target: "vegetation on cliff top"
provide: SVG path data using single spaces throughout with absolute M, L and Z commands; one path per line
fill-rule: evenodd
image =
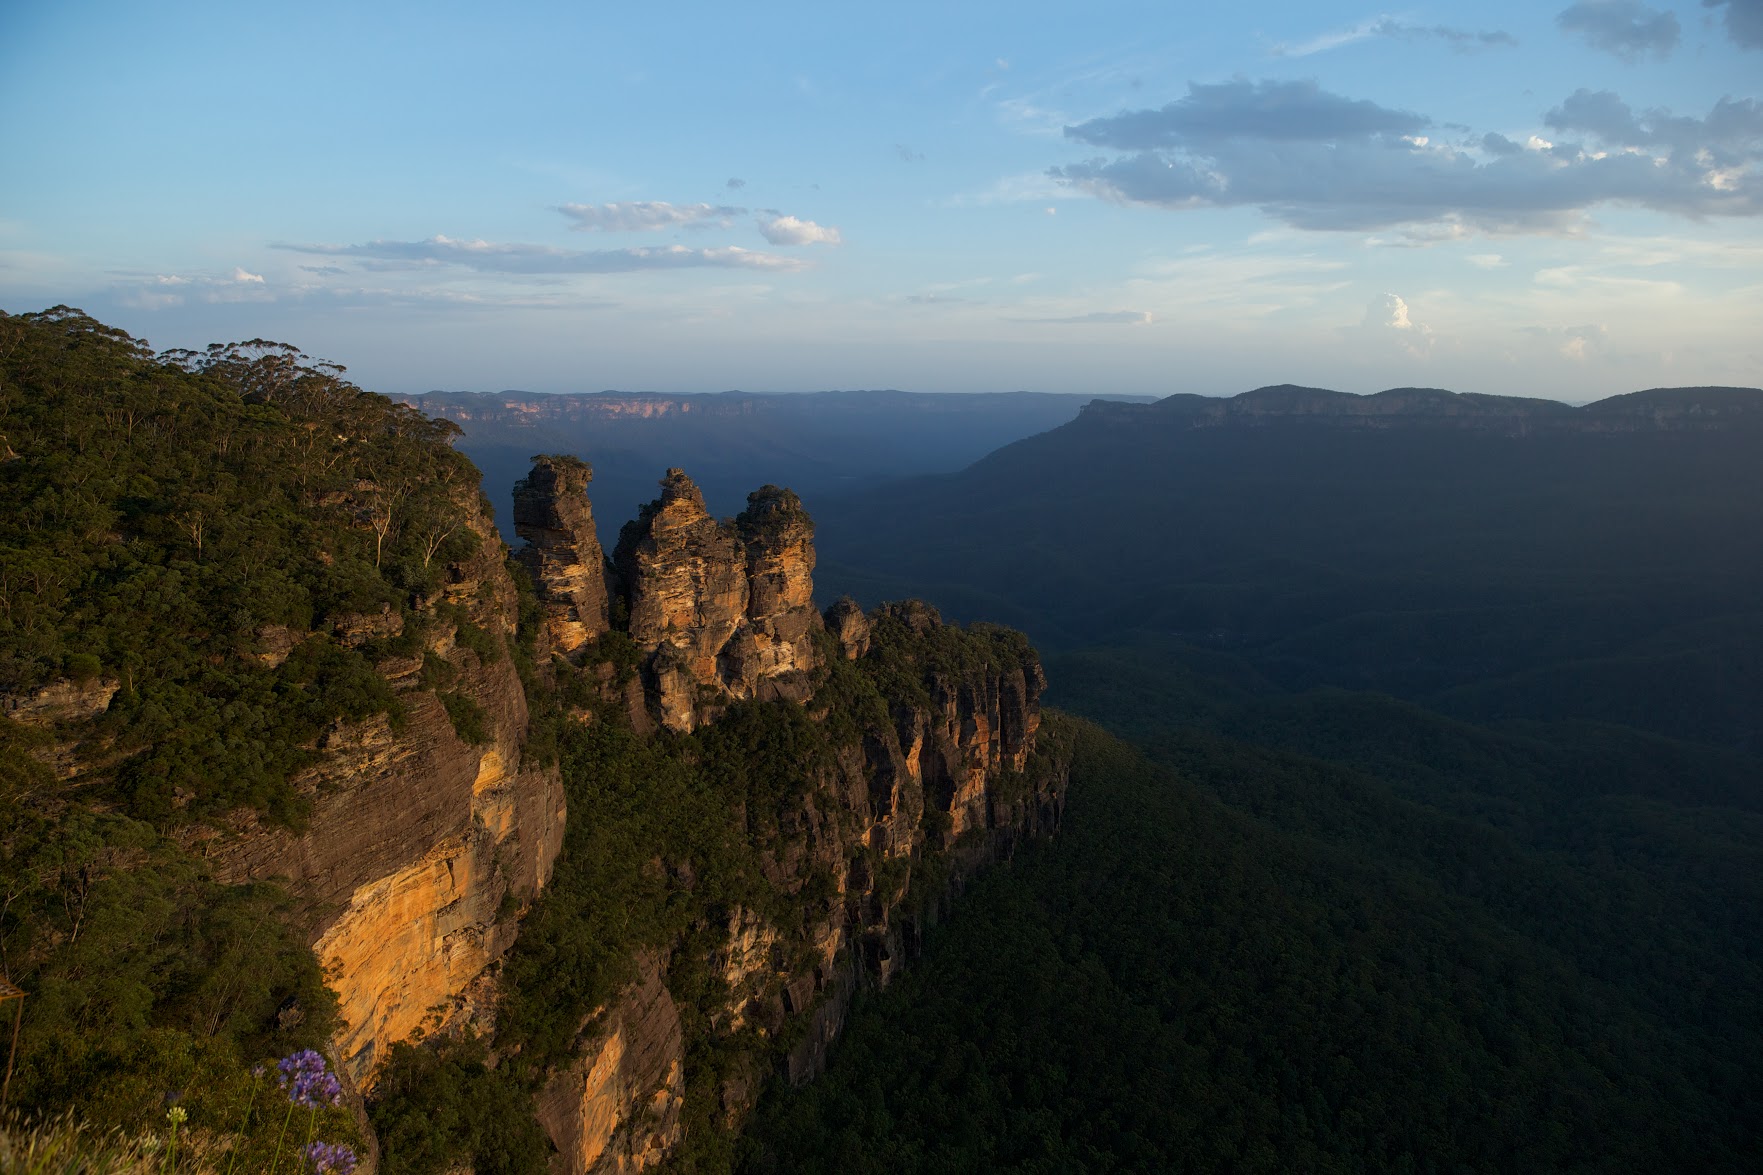
M 455 429 L 347 383 L 340 368 L 312 362 L 292 348 L 261 341 L 153 357 L 143 343 L 74 311 L 0 316 L 0 493 L 11 507 L 0 515 L 0 695 L 19 701 L 56 680 L 117 689 L 86 739 L 104 748 L 76 789 L 160 826 L 246 804 L 295 823 L 304 809 L 287 778 L 314 758 L 312 741 L 332 720 L 402 712 L 372 660 L 413 642 L 357 631 L 382 608 L 414 621 L 412 605 L 433 593 L 447 564 L 468 554 L 479 542 L 462 517 L 476 502 L 476 471 L 444 442 Z
M 163 1130 L 167 1104 L 184 1106 L 191 1138 L 239 1135 L 240 1170 L 266 1166 L 264 1104 L 253 1103 L 253 1066 L 330 1040 L 336 1009 L 286 896 L 272 885 L 222 886 L 184 845 L 189 825 L 246 804 L 281 822 L 299 823 L 305 808 L 289 777 L 316 758 L 315 737 L 335 721 L 402 713 L 374 659 L 416 651 L 426 618 L 416 607 L 437 590 L 444 567 L 478 547 L 463 517 L 477 506 L 475 471 L 445 444 L 450 428 L 353 386 L 336 369 L 264 341 L 154 357 L 143 343 L 67 308 L 0 318 L 0 568 L 0 694 L 11 717 L 0 716 L 0 970 L 28 992 L 11 1108 L 79 1115 L 100 1129 Z M 329 1110 L 320 1137 L 349 1142 L 356 1131 L 347 1113 Z

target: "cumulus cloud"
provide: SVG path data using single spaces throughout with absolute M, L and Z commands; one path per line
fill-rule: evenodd
M 1035 324 L 1078 325 L 1096 324 L 1149 325 L 1153 320 L 1151 313 L 1143 311 L 1122 311 L 1096 312 L 1073 316 L 1030 318 L 1016 318 L 1011 321 Z
M 744 208 L 703 204 L 677 205 L 662 201 L 634 201 L 599 204 L 568 203 L 556 209 L 574 222 L 570 227 L 574 231 L 640 232 L 682 227 L 729 227 L 733 217 L 746 214 Z
M 1650 54 L 1662 60 L 1671 54 L 1680 39 L 1680 26 L 1674 13 L 1649 8 L 1637 0 L 1582 0 L 1557 14 L 1557 24 L 1565 32 L 1577 36 L 1593 48 L 1610 53 L 1627 62 L 1633 63 Z
M 1409 306 L 1403 298 L 1394 293 L 1384 293 L 1369 303 L 1362 318 L 1359 329 L 1360 337 L 1376 346 L 1391 346 L 1411 356 L 1418 358 L 1427 355 L 1432 347 L 1433 333 L 1429 327 L 1413 320 Z
M 1273 56 L 1298 57 L 1307 56 L 1370 38 L 1379 37 L 1412 42 L 1431 40 L 1443 42 L 1456 53 L 1467 53 L 1493 48 L 1507 48 L 1517 46 L 1518 42 L 1514 36 L 1504 31 L 1469 31 L 1441 25 L 1426 26 L 1410 24 L 1386 16 L 1342 30 L 1322 35 L 1303 42 L 1281 42 L 1270 50 Z
M 698 249 L 673 246 L 583 251 L 564 250 L 544 245 L 461 240 L 439 235 L 422 241 L 376 241 L 349 245 L 281 245 L 276 247 L 309 254 L 359 258 L 367 262 L 404 267 L 457 266 L 481 272 L 524 275 L 598 274 L 703 267 L 783 271 L 801 269 L 805 264 L 792 258 L 734 247 Z
M 782 215 L 760 219 L 757 223 L 761 233 L 770 244 L 777 246 L 789 246 L 819 244 L 838 245 L 843 240 L 838 229 L 795 217 Z
M 725 189 L 733 191 L 746 187 L 746 181 L 738 177 L 731 177 L 725 183 Z
M 1701 0 L 1705 8 L 1725 8 L 1724 21 L 1727 34 L 1732 41 L 1744 48 L 1763 49 L 1763 0 Z
M 1721 98 L 1704 120 L 1675 114 L 1661 107 L 1636 113 L 1615 92 L 1579 90 L 1544 115 L 1544 125 L 1562 133 L 1588 135 L 1610 149 L 1659 150 L 1670 161 L 1684 167 L 1706 166 L 1710 183 L 1720 186 L 1724 173 L 1763 160 L 1763 104 L 1754 99 Z
M 1721 99 L 1706 118 L 1679 117 L 1663 110 L 1634 114 L 1614 95 L 1578 93 L 1546 117 L 1547 125 L 1576 135 L 1576 141 L 1552 142 L 1533 136 L 1524 144 L 1491 132 L 1465 146 L 1426 133 L 1435 127 L 1427 116 L 1329 93 L 1312 82 L 1238 81 L 1216 85 L 1190 85 L 1188 95 L 1159 109 L 1131 111 L 1065 128 L 1067 139 L 1117 152 L 1048 171 L 1057 183 L 1110 200 L 1171 208 L 1252 206 L 1301 229 L 1369 230 L 1418 225 L 1416 243 L 1458 238 L 1472 232 L 1562 232 L 1576 229 L 1594 204 L 1616 202 L 1684 215 L 1755 215 L 1763 209 L 1759 196 L 1763 119 L 1754 100 Z

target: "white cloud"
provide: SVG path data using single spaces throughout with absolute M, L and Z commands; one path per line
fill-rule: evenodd
M 794 216 L 778 216 L 768 219 L 762 219 L 757 222 L 760 232 L 769 243 L 778 246 L 789 246 L 819 244 L 837 245 L 841 243 L 841 234 L 837 228 L 819 225 L 812 221 L 800 219 Z
M 1485 270 L 1492 270 L 1508 267 L 1510 263 L 1501 255 L 1497 253 L 1470 254 L 1467 259 L 1472 265 Z
M 1394 293 L 1384 293 L 1367 304 L 1359 329 L 1359 335 L 1375 344 L 1390 345 L 1415 358 L 1425 357 L 1433 347 L 1433 332 L 1428 326 L 1413 319 L 1410 308 L 1405 299 Z
M 242 302 L 268 302 L 275 298 L 262 275 L 252 273 L 241 267 L 235 267 L 229 274 L 222 276 L 211 274 L 126 274 L 111 283 L 111 289 L 120 304 L 138 309 L 161 310 L 182 306 L 192 301 L 211 304 Z
M 746 209 L 728 206 L 715 206 L 705 203 L 678 205 L 662 201 L 636 201 L 599 204 L 568 203 L 558 206 L 557 210 L 574 222 L 570 227 L 574 231 L 640 232 L 682 227 L 730 227 L 733 217 L 745 214 Z M 739 186 L 738 181 L 730 180 L 730 188 Z

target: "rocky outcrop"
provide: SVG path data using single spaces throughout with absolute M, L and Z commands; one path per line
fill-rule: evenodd
M 586 489 L 592 479 L 591 467 L 577 458 L 562 456 L 536 457 L 529 475 L 514 485 L 514 520 L 517 533 L 526 543 L 518 553 L 546 610 L 546 633 L 553 648 L 569 657 L 609 629 L 609 607 L 604 561 Z
M 793 493 L 770 485 L 750 495 L 748 509 L 730 523 L 711 518 L 699 490 L 681 470 L 671 469 L 662 482 L 662 494 L 622 530 L 613 560 L 632 639 L 645 656 L 644 675 L 658 719 L 666 728 L 687 733 L 712 715 L 729 699 L 768 698 L 806 699 L 817 653 L 811 636 L 821 621 L 811 602 L 813 565 L 812 524 Z
M 684 1038 L 679 1012 L 663 981 L 662 961 L 651 953 L 639 958 L 639 978 L 618 1002 L 598 1019 L 589 1043 L 571 1064 L 552 1075 L 537 1098 L 537 1118 L 557 1149 L 550 1162 L 552 1175 L 571 1175 L 585 1171 L 633 1173 L 659 1164 L 682 1136 L 680 1117 L 684 1093 Z
M 120 682 L 112 678 L 93 678 L 81 681 L 65 678 L 53 681 L 22 695 L 0 695 L 0 714 L 23 725 L 44 727 L 88 721 L 104 713 L 120 688 Z
M 869 647 L 869 626 L 865 614 L 855 600 L 847 596 L 837 601 L 825 614 L 825 624 L 829 632 L 833 634 L 846 660 L 855 660 L 865 654 Z
M 392 1043 L 448 1024 L 470 1009 L 473 987 L 513 941 L 520 911 L 547 881 L 562 840 L 566 806 L 558 770 L 522 764 L 529 715 L 522 684 L 506 652 L 484 657 L 457 642 L 458 626 L 469 624 L 491 637 L 475 644 L 496 654 L 515 628 L 516 598 L 493 526 L 476 501 L 462 499 L 457 505 L 482 540 L 477 556 L 448 568 L 444 592 L 426 608 L 424 647 L 417 655 L 389 658 L 379 664 L 407 711 L 399 730 L 382 717 L 334 727 L 321 741 L 322 760 L 295 782 L 312 803 L 311 816 L 302 832 L 260 822 L 250 810 L 233 814 L 230 830 L 195 829 L 190 833 L 222 881 L 280 879 L 303 902 L 313 946 L 339 996 L 342 1025 L 335 1042 L 340 1067 L 360 1086 L 371 1085 L 374 1067 Z M 450 689 L 482 710 L 487 741 L 475 746 L 461 740 L 440 700 L 420 674 L 425 657 L 453 677 Z M 403 630 L 399 613 L 343 617 L 338 636 L 350 641 L 363 629 L 385 635 Z
M 678 732 L 700 728 L 736 698 L 800 701 L 827 732 L 834 753 L 803 796 L 783 809 L 736 809 L 746 842 L 759 847 L 764 882 L 789 914 L 735 906 L 714 907 L 691 941 L 720 943 L 684 970 L 714 977 L 695 1019 L 710 1035 L 752 1034 L 769 1041 L 788 1031 L 796 1043 L 775 1058 L 790 1080 L 803 1081 L 821 1069 L 857 990 L 887 984 L 915 951 L 924 927 L 977 868 L 1011 852 L 1022 837 L 1053 830 L 1063 810 L 1066 766 L 1057 750 L 1037 749 L 1044 674 L 1025 638 L 1006 629 L 955 629 L 922 602 L 887 605 L 868 615 L 847 598 L 820 615 L 812 606 L 813 525 L 794 494 L 769 486 L 754 493 L 740 517 L 722 523 L 710 517 L 694 484 L 679 470 L 669 470 L 659 497 L 623 530 L 615 555 L 615 617 L 625 616 L 658 722 Z M 676 960 L 659 953 L 640 959 L 639 980 L 586 1024 L 573 1060 L 553 1071 L 541 1097 L 540 1119 L 556 1148 L 554 1175 L 643 1170 L 665 1154 L 680 1136 L 686 1037 L 664 984 Z M 734 1130 L 749 1111 L 766 1074 L 751 1060 L 722 1073 L 710 1119 Z M 610 667 L 585 666 L 587 680 L 611 681 Z

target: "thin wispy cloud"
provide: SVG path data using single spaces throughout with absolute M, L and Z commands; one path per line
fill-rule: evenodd
M 1270 55 L 1282 57 L 1303 57 L 1374 38 L 1384 38 L 1412 42 L 1435 41 L 1443 43 L 1454 52 L 1467 53 L 1491 49 L 1516 47 L 1518 40 L 1506 31 L 1472 31 L 1441 25 L 1417 25 L 1385 17 L 1360 23 L 1350 28 L 1323 34 L 1305 41 L 1277 43 L 1269 51 Z
M 455 266 L 480 272 L 520 275 L 604 274 L 692 268 L 724 268 L 787 271 L 805 268 L 805 263 L 796 259 L 735 247 L 695 249 L 677 245 L 604 250 L 574 251 L 536 244 L 460 240 L 440 235 L 421 241 L 378 240 L 352 245 L 306 244 L 282 244 L 275 247 L 313 255 L 356 258 L 411 267 Z
M 1455 240 L 1471 233 L 1558 233 L 1578 230 L 1589 208 L 1614 202 L 1684 216 L 1754 216 L 1763 211 L 1763 110 L 1755 100 L 1722 98 L 1703 119 L 1653 109 L 1637 115 L 1613 93 L 1578 92 L 1544 118 L 1549 127 L 1572 133 L 1573 140 L 1554 142 L 1533 136 L 1526 144 L 1490 132 L 1472 148 L 1433 139 L 1431 118 L 1329 93 L 1312 82 L 1243 81 L 1190 87 L 1188 95 L 1159 109 L 1129 112 L 1065 128 L 1071 141 L 1120 152 L 1049 170 L 1051 178 L 1104 199 L 1170 208 L 1253 206 L 1296 228 L 1316 230 L 1375 230 L 1409 225 L 1412 242 Z
M 148 274 L 122 274 L 110 284 L 111 293 L 120 304 L 136 309 L 159 310 L 172 308 L 195 302 L 212 304 L 242 302 L 263 302 L 272 300 L 274 296 L 263 275 L 250 272 L 241 266 L 235 266 L 227 275 L 196 273 Z
M 1593 48 L 1609 53 L 1632 64 L 1649 55 L 1661 60 L 1669 56 L 1678 44 L 1681 30 L 1675 13 L 1650 8 L 1636 0 L 1582 0 L 1557 14 L 1556 22 L 1563 32 L 1577 37 Z
M 1329 140 L 1413 134 L 1428 128 L 1431 120 L 1421 115 L 1383 107 L 1371 101 L 1351 99 L 1322 90 L 1315 81 L 1235 81 L 1211 85 L 1191 84 L 1187 96 L 1157 109 L 1128 112 L 1065 128 L 1067 137 L 1095 146 L 1132 150 L 1168 148 L 1236 139 L 1284 141 Z
M 746 214 L 746 208 L 713 205 L 702 203 L 678 205 L 662 201 L 636 201 L 598 204 L 569 203 L 558 206 L 557 210 L 572 221 L 570 228 L 575 231 L 631 232 L 657 231 L 674 228 L 731 227 L 734 218 Z
M 1115 311 L 1095 312 L 1079 315 L 1051 317 L 1022 317 L 1009 320 L 1020 323 L 1051 325 L 1090 325 L 1101 324 L 1124 325 L 1149 325 L 1153 320 L 1152 313 L 1144 311 Z

